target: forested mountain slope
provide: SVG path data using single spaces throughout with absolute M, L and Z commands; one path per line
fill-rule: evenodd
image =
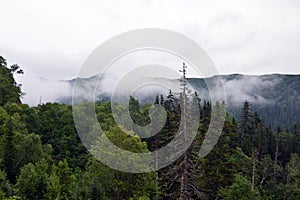
M 14 73 L 23 73 L 17 66 L 8 67 L 4 58 L 1 64 L 0 89 L 1 100 L 0 109 L 0 199 L 55 199 L 154 200 L 200 199 L 209 200 L 298 200 L 300 196 L 300 135 L 299 128 L 295 125 L 289 130 L 281 128 L 279 124 L 273 123 L 278 128 L 274 129 L 264 122 L 254 108 L 257 104 L 262 105 L 271 104 L 262 91 L 271 86 L 275 88 L 283 81 L 291 85 L 290 78 L 273 81 L 270 79 L 260 82 L 255 78 L 245 79 L 246 83 L 242 87 L 250 92 L 263 90 L 255 96 L 238 90 L 236 81 L 244 80 L 243 76 L 233 75 L 241 79 L 227 79 L 227 88 L 235 86 L 235 91 L 240 95 L 229 94 L 232 104 L 243 101 L 242 94 L 248 101 L 241 103 L 239 118 L 235 118 L 229 113 L 225 111 L 222 103 L 213 104 L 205 100 L 207 96 L 203 82 L 196 80 L 193 84 L 199 88 L 199 95 L 194 94 L 190 96 L 187 106 L 193 101 L 199 109 L 200 118 L 199 122 L 191 121 L 199 127 L 188 150 L 174 162 L 167 166 L 154 172 L 133 174 L 112 169 L 95 159 L 92 152 L 112 157 L 121 155 L 100 146 L 100 137 L 96 132 L 90 151 L 87 151 L 79 137 L 74 123 L 72 107 L 68 104 L 48 103 L 32 107 L 22 103 L 18 100 L 22 95 L 19 85 L 15 82 L 13 77 Z M 130 131 L 119 126 L 115 117 L 112 113 L 111 103 L 108 99 L 94 103 L 84 102 L 77 107 L 79 112 L 84 116 L 86 105 L 93 105 L 95 109 L 97 120 L 92 121 L 84 117 L 82 129 L 89 136 L 90 131 L 94 131 L 95 125 L 100 125 L 106 135 L 116 146 L 129 151 L 139 153 L 149 153 L 161 148 L 170 143 L 175 150 L 183 144 L 170 142 L 180 130 L 181 118 L 183 114 L 180 103 L 182 96 L 171 91 L 165 96 L 150 94 L 156 100 L 149 104 L 143 103 L 133 97 L 129 99 L 129 107 L 130 119 L 126 118 L 125 121 L 132 119 L 136 124 L 146 125 L 152 122 L 149 116 L 151 106 L 156 105 L 163 106 L 166 112 L 165 124 L 155 135 L 145 138 L 139 138 L 139 129 L 135 126 L 129 127 Z M 199 150 L 205 138 L 212 118 L 222 113 L 227 115 L 219 138 L 213 149 L 203 158 L 198 156 Z M 116 107 L 120 118 L 126 111 L 126 105 L 121 103 Z M 154 156 L 148 161 L 160 162 L 159 157 Z M 297 85 L 288 92 L 299 92 Z M 221 123 L 216 119 L 212 124 L 213 134 L 216 123 Z M 166 159 L 171 159 L 174 155 L 170 153 Z M 158 120 L 161 115 L 153 113 Z M 290 125 L 298 122 L 290 120 Z M 156 128 L 154 123 L 149 129 Z M 280 90 L 284 93 L 288 88 Z M 186 136 L 191 137 L 188 130 Z M 214 107 L 216 114 L 211 112 Z M 259 87 L 254 87 L 254 81 Z M 190 127 L 187 121 L 187 131 Z M 187 181 L 182 181 L 185 176 Z M 274 96 L 275 100 L 280 97 Z
M 223 75 L 221 76 L 224 82 L 225 90 L 227 98 L 226 102 L 228 111 L 238 119 L 241 115 L 241 107 L 244 101 L 249 101 L 252 105 L 254 110 L 259 113 L 266 124 L 270 124 L 274 128 L 279 125 L 286 128 L 292 128 L 294 124 L 291 123 L 297 123 L 300 127 L 300 75 L 289 75 L 277 74 L 256 76 L 252 75 L 246 75 L 235 74 L 231 75 Z M 210 82 L 215 82 L 216 76 L 211 78 L 204 79 L 194 78 L 190 78 L 189 81 L 194 88 L 199 92 L 200 96 L 206 96 L 207 92 L 205 81 Z
M 286 129 L 291 129 L 295 123 L 300 127 L 300 75 L 287 75 L 281 74 L 259 75 L 249 75 L 233 74 L 231 75 L 222 75 L 209 78 L 188 78 L 188 80 L 191 85 L 198 93 L 202 100 L 210 101 L 209 94 L 207 89 L 206 82 L 216 86 L 221 77 L 222 78 L 226 96 L 226 106 L 229 113 L 238 119 L 241 115 L 241 109 L 243 102 L 247 101 L 251 103 L 253 109 L 259 113 L 266 124 L 270 125 L 274 128 L 279 125 Z M 81 86 L 83 91 L 94 90 L 97 83 L 101 79 L 99 75 L 89 78 L 74 79 L 67 81 L 70 85 L 71 89 L 76 80 Z M 145 90 L 136 97 L 147 102 L 153 102 L 155 95 L 160 93 L 160 90 L 153 90 L 149 91 Z M 98 99 L 108 101 L 112 91 L 106 88 L 102 88 L 100 84 L 96 92 Z M 70 94 L 59 98 L 58 102 L 71 104 Z M 105 76 L 101 78 L 105 81 L 114 81 L 109 77 Z M 211 92 L 215 92 L 220 85 L 217 85 Z M 179 84 L 179 82 L 174 84 Z

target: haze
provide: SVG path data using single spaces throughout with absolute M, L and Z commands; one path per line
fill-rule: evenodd
M 1 10 L 0 15 L 1 21 L 0 54 L 6 58 L 10 64 L 18 63 L 25 72 L 24 77 L 16 77 L 19 82 L 23 83 L 23 90 L 28 94 L 39 91 L 46 86 L 49 95 L 54 91 L 64 92 L 65 88 L 56 85 L 44 86 L 39 77 L 45 78 L 49 82 L 59 80 L 66 80 L 76 77 L 82 64 L 89 54 L 100 44 L 111 37 L 120 33 L 134 29 L 143 28 L 160 28 L 174 30 L 187 36 L 203 47 L 214 62 L 218 70 L 222 74 L 240 73 L 245 74 L 269 74 L 274 73 L 299 74 L 300 53 L 300 2 L 296 0 L 281 1 L 277 0 L 254 0 L 250 1 L 232 0 L 223 1 L 209 0 L 191 0 L 183 1 L 177 0 L 155 1 L 151 0 L 115 1 L 109 1 L 89 0 L 85 1 L 73 0 L 66 0 L 62 1 L 56 0 L 47 1 L 29 0 L 25 1 L 9 0 L 1 0 Z M 35 101 L 45 94 L 40 93 L 33 97 Z M 181 63 L 177 63 L 179 69 Z M 196 75 L 191 73 L 190 77 Z

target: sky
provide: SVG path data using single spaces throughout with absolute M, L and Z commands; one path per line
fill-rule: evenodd
M 25 72 L 22 81 L 29 82 L 35 77 L 40 77 L 51 80 L 71 79 L 77 76 L 81 66 L 90 53 L 99 45 L 113 36 L 135 29 L 146 28 L 159 28 L 172 30 L 185 35 L 199 44 L 207 53 L 213 61 L 220 74 L 240 73 L 245 74 L 270 74 L 275 73 L 300 74 L 300 19 L 300 1 L 296 0 L 217 0 L 125 0 L 113 0 L 109 1 L 99 0 L 14 0 L 0 0 L 1 9 L 0 16 L 1 21 L 0 34 L 0 55 L 6 58 L 9 64 L 18 63 Z

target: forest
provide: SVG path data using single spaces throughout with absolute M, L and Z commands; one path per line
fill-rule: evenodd
M 183 156 L 170 165 L 155 172 L 134 174 L 118 171 L 110 168 L 95 159 L 82 143 L 77 133 L 74 123 L 71 105 L 56 103 L 46 103 L 32 107 L 22 103 L 22 96 L 21 85 L 17 84 L 14 78 L 14 74 L 22 74 L 23 70 L 17 65 L 9 66 L 4 58 L 0 56 L 0 199 L 58 199 L 149 200 L 195 199 L 214 200 L 296 200 L 300 199 L 300 134 L 297 121 L 289 122 L 295 124 L 292 129 L 285 129 L 278 125 L 275 130 L 270 124 L 266 124 L 252 107 L 251 102 L 245 101 L 241 108 L 241 117 L 236 119 L 227 111 L 223 129 L 217 143 L 209 154 L 203 158 L 198 158 L 198 152 L 209 126 L 212 116 L 212 108 L 223 110 L 223 102 L 213 104 L 195 93 L 192 97 L 199 107 L 200 117 L 198 131 L 192 144 Z M 127 132 L 120 128 L 115 122 L 112 114 L 110 101 L 98 101 L 95 105 L 98 120 L 106 135 L 119 147 L 136 152 L 144 152 L 156 150 L 167 144 L 174 136 L 179 127 L 181 113 L 180 104 L 180 96 L 170 91 L 167 96 L 157 95 L 153 104 L 163 106 L 167 114 L 166 123 L 160 132 L 154 136 L 145 139 L 139 138 L 134 129 Z M 129 105 L 130 115 L 136 123 L 141 125 L 149 123 L 149 111 L 152 104 L 141 104 L 135 97 L 130 97 Z M 186 183 L 183 191 L 182 187 L 182 176 L 184 171 L 186 176 Z M 120 105 L 119 110 L 125 109 L 124 105 Z M 96 145 L 93 150 L 97 151 Z

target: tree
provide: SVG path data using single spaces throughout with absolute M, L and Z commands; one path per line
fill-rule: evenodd
M 5 130 L 4 134 L 0 136 L 3 147 L 2 155 L 3 157 L 3 163 L 5 170 L 7 174 L 7 179 L 12 183 L 16 183 L 16 177 L 20 170 L 20 168 L 30 162 L 34 163 L 37 162 L 43 158 L 50 159 L 52 149 L 50 145 L 42 145 L 41 141 L 39 136 L 33 133 L 28 133 L 25 124 L 21 120 L 21 118 L 18 112 L 11 112 L 12 115 L 8 117 L 5 124 Z M 15 108 L 19 109 L 19 105 L 15 104 Z
M 2 171 L 1 169 L 0 174 L 0 199 L 6 199 L 6 197 L 11 196 L 12 196 L 14 192 L 14 188 L 12 184 L 7 180 L 5 171 Z
M 70 106 L 56 103 L 48 103 L 38 106 L 36 111 L 39 117 L 39 122 L 37 122 L 37 126 L 40 126 L 40 132 L 38 133 L 40 136 L 43 144 L 48 144 L 52 146 L 53 150 L 53 154 L 52 156 L 54 160 L 58 161 L 66 159 L 70 167 L 74 168 L 78 167 L 84 169 L 88 159 L 87 150 L 83 145 L 76 131 L 73 119 L 73 114 Z
M 55 165 L 52 166 L 51 175 L 50 173 L 48 184 L 48 191 L 46 195 L 46 199 L 70 199 L 72 196 L 75 183 L 75 177 L 72 172 L 66 160 L 62 160 L 64 161 L 59 161 L 57 166 Z
M 21 168 L 20 173 L 17 179 L 18 193 L 19 196 L 24 199 L 45 199 L 48 191 L 48 185 L 47 185 L 49 177 L 49 169 L 47 161 L 43 159 L 35 164 L 30 163 L 26 165 Z
M 93 161 L 88 167 L 89 172 L 93 178 L 93 191 L 101 195 L 105 194 L 108 199 L 129 199 L 129 198 L 146 196 L 153 199 L 156 194 L 155 173 L 151 172 L 142 174 L 136 174 L 124 172 L 109 168 L 109 167 L 97 161 Z M 133 152 L 142 153 L 147 153 L 148 151 L 147 144 L 144 142 L 132 132 L 122 130 L 118 127 L 111 127 L 111 129 L 103 133 L 108 137 L 110 141 L 122 149 Z M 108 148 L 104 141 L 99 138 L 92 147 L 91 151 L 94 156 L 109 163 L 114 163 L 118 160 L 118 166 L 128 168 L 128 160 L 118 159 L 125 155 L 127 155 L 126 151 L 123 151 L 119 154 L 115 153 L 113 149 Z M 130 168 L 138 169 L 141 168 L 149 167 L 149 163 L 153 162 L 152 158 L 149 155 L 149 159 L 140 165 L 140 156 L 132 156 L 130 159 Z M 101 181 L 101 186 L 97 185 L 97 180 Z M 99 148 L 105 146 L 105 149 Z M 102 194 L 101 193 L 101 187 L 103 190 Z
M 293 153 L 297 153 L 300 154 L 300 135 L 297 124 L 294 124 L 293 131 Z
M 16 65 L 13 65 L 9 68 L 5 59 L 1 56 L 0 57 L 0 106 L 10 102 L 11 103 L 16 103 L 20 102 L 20 98 L 23 94 L 20 89 L 20 85 L 18 85 L 14 79 L 13 74 L 17 73 L 18 74 L 22 74 L 23 70 L 18 67 L 20 66 Z
M 234 174 L 239 173 L 247 174 L 249 171 L 249 167 L 251 167 L 251 159 L 241 151 L 238 141 L 237 124 L 235 124 L 235 120 L 231 119 L 227 114 L 222 132 L 215 147 L 211 151 L 205 158 L 200 159 L 200 167 L 202 171 L 201 176 L 198 180 L 199 187 L 203 189 L 206 199 L 218 199 L 218 193 L 219 189 L 227 187 L 233 183 Z
M 260 153 L 267 151 L 262 147 L 264 147 L 266 140 L 264 126 L 259 116 L 255 111 L 254 115 L 252 111 L 250 108 L 250 103 L 247 101 L 245 101 L 242 110 L 242 114 L 240 124 L 240 136 L 241 142 L 240 140 L 241 146 L 242 148 L 245 153 L 246 154 L 252 158 L 252 169 L 251 178 L 252 190 L 254 190 L 256 183 L 256 179 L 257 173 L 256 171 L 259 163 Z
M 227 200 L 257 200 L 261 199 L 261 198 L 258 192 L 253 190 L 252 191 L 252 186 L 251 182 L 244 177 L 240 175 L 236 175 L 234 181 L 234 183 L 230 186 L 226 188 L 221 189 L 220 191 L 220 195 L 222 199 Z
M 242 113 L 240 123 L 240 135 L 239 133 L 240 143 L 243 150 L 247 155 L 251 155 L 253 153 L 252 150 L 252 146 L 254 138 L 253 135 L 254 137 L 253 117 L 254 117 L 252 112 L 250 108 L 250 103 L 247 101 L 245 101 L 242 109 Z
M 287 165 L 287 182 L 286 186 L 287 190 L 285 196 L 286 199 L 293 200 L 299 199 L 300 193 L 300 158 L 298 154 L 292 154 L 289 162 Z

